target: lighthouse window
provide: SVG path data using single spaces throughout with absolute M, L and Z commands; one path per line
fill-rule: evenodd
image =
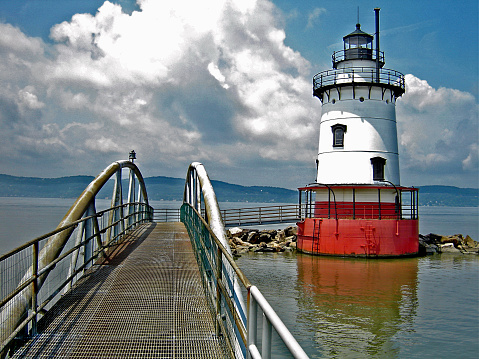
M 375 157 L 370 160 L 372 165 L 373 173 L 373 180 L 376 181 L 384 181 L 385 178 L 384 173 L 384 169 L 386 161 L 387 160 L 381 157 Z
M 344 147 L 344 135 L 348 126 L 340 124 L 336 124 L 331 127 L 332 128 L 333 136 L 333 147 Z

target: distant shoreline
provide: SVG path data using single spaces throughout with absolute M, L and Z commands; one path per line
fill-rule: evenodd
M 20 177 L 0 174 L 0 197 L 72 198 L 76 199 L 94 178 L 93 176 L 74 176 L 54 178 Z M 273 205 L 277 203 L 298 203 L 298 191 L 279 187 L 259 186 L 245 186 L 212 180 L 212 184 L 219 202 L 250 202 L 269 203 Z M 431 185 L 429 186 L 419 186 L 419 205 L 435 207 L 479 207 L 479 188 L 462 188 L 451 186 Z M 184 179 L 160 176 L 145 178 L 149 199 L 157 201 L 164 200 L 182 201 L 184 185 Z M 111 198 L 113 187 L 113 181 L 109 181 L 99 193 L 98 198 L 103 199 Z

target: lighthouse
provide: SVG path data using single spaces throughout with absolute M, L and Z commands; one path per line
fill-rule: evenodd
M 332 69 L 316 74 L 313 79 L 313 95 L 321 101 L 321 115 L 319 123 L 319 142 L 316 163 L 317 172 L 316 182 L 299 189 L 303 220 L 298 223 L 298 249 L 308 253 L 321 254 L 364 256 L 371 257 L 413 255 L 418 252 L 418 228 L 417 189 L 402 187 L 400 181 L 396 112 L 396 101 L 405 91 L 404 75 L 397 71 L 385 68 L 385 55 L 380 49 L 379 36 L 379 9 L 375 8 L 376 30 L 374 36 L 363 31 L 359 22 L 354 31 L 343 37 L 343 49 L 332 53 Z

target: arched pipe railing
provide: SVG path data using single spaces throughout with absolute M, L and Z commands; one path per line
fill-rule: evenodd
M 68 211 L 55 230 L 32 241 L 0 257 L 1 298 L 0 296 L 0 357 L 4 357 L 13 340 L 20 335 L 36 335 L 37 316 L 44 311 L 47 305 L 52 305 L 55 297 L 63 290 L 68 289 L 72 282 L 100 256 L 106 253 L 107 249 L 138 224 L 145 221 L 151 221 L 153 212 L 148 203 L 148 198 L 143 178 L 137 166 L 131 161 L 118 161 L 113 163 L 104 170 L 90 183 Z M 97 213 L 95 203 L 96 195 L 111 178 L 115 179 L 111 208 Z M 124 168 L 129 169 L 130 176 L 129 191 L 129 200 L 134 202 L 123 203 L 122 178 L 121 173 Z M 42 286 L 53 271 L 62 273 L 61 280 L 55 273 L 54 288 L 50 290 L 50 283 L 43 291 Z M 67 246 L 67 242 L 77 227 L 75 243 Z M 133 178 L 138 182 L 138 200 L 136 202 L 135 185 Z M 82 264 L 78 264 L 80 249 L 83 251 Z M 24 277 L 18 277 L 24 267 Z M 31 257 L 26 264 L 22 259 Z
M 229 252 L 231 255 L 231 250 L 228 243 L 224 226 L 216 196 L 214 190 L 204 166 L 198 162 L 193 162 L 188 169 L 185 186 L 183 202 L 188 203 L 200 212 L 201 212 L 201 194 L 203 195 L 206 217 L 205 219 L 215 234 Z
M 229 255 L 233 255 L 227 239 L 225 229 L 220 210 L 214 190 L 208 175 L 203 165 L 198 162 L 193 162 L 188 169 L 186 178 L 183 202 L 187 203 L 201 213 L 202 205 L 201 199 L 203 195 L 204 202 L 203 203 L 205 211 L 206 221 L 215 235 L 226 249 Z M 245 311 L 244 302 L 241 291 L 235 279 L 236 292 L 238 293 L 238 300 L 244 314 Z M 235 274 L 231 272 L 231 276 L 234 278 Z
M 215 319 L 218 334 L 223 334 L 235 358 L 271 358 L 272 344 L 272 329 L 274 329 L 289 350 L 293 358 L 309 358 L 257 288 L 251 284 L 237 266 L 232 257 L 231 250 L 227 241 L 223 222 L 214 191 L 205 169 L 201 163 L 195 162 L 190 165 L 187 174 L 184 193 L 184 203 L 181 209 L 181 220 L 185 225 L 190 236 L 201 271 L 204 285 Z M 262 339 L 258 341 L 258 314 L 262 314 Z M 242 298 L 240 284 L 244 287 L 247 293 L 247 311 Z M 205 215 L 203 216 L 203 206 Z
M 397 216 L 397 220 L 403 219 L 402 218 L 402 213 L 401 209 L 402 205 L 401 196 L 399 191 L 396 185 L 393 183 L 387 180 L 383 180 L 381 181 L 391 185 L 394 189 L 396 193 L 395 202 L 395 211 Z

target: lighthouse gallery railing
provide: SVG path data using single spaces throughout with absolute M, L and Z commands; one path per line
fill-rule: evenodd
M 356 195 L 356 188 L 353 187 L 349 188 L 351 197 L 349 199 L 345 197 L 340 201 L 336 201 L 335 196 L 335 187 L 315 183 L 299 189 L 300 194 L 299 199 L 300 203 L 299 207 L 301 212 L 299 217 L 314 217 L 342 219 L 385 219 L 408 220 L 418 220 L 418 213 L 419 199 L 418 194 L 419 188 L 410 187 L 372 187 L 376 192 L 377 200 L 366 202 L 357 200 Z M 318 189 L 328 190 L 328 200 L 319 201 L 315 198 L 315 194 Z M 390 192 L 395 190 L 396 196 L 396 200 L 394 204 L 381 198 L 385 192 Z
M 330 87 L 345 85 L 374 83 L 397 89 L 401 94 L 405 92 L 405 78 L 402 73 L 391 69 L 379 69 L 379 77 L 378 77 L 376 68 L 370 67 L 349 67 L 324 71 L 317 74 L 313 77 L 313 90 L 314 94 L 319 93 Z

